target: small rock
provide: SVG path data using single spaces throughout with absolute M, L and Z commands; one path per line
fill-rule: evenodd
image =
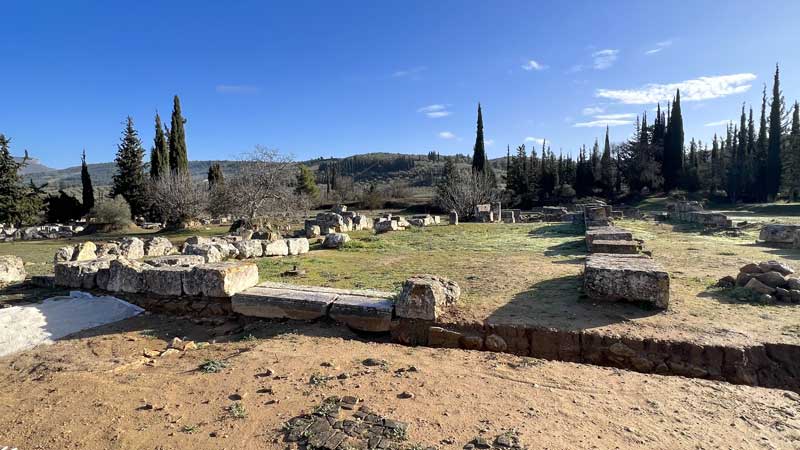
M 411 399 L 415 398 L 415 394 L 412 393 L 407 391 L 404 391 L 397 395 L 397 397 L 400 399 Z
M 363 365 L 368 367 L 383 366 L 388 366 L 388 362 L 384 360 L 375 358 L 368 358 L 362 361 Z

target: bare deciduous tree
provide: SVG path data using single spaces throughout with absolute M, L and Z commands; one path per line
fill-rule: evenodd
M 470 218 L 474 216 L 476 205 L 493 202 L 499 198 L 499 194 L 493 186 L 491 178 L 483 174 L 466 169 L 454 169 L 447 173 L 436 189 L 436 202 L 445 211 L 455 210 L 460 217 Z
M 188 173 L 180 172 L 174 172 L 163 175 L 152 181 L 149 190 L 153 209 L 166 223 L 169 228 L 180 227 L 186 223 L 199 218 L 206 209 L 208 202 L 208 191 L 203 183 L 195 182 Z

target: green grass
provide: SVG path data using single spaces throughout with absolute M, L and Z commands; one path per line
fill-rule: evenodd
M 228 367 L 228 363 L 224 361 L 216 360 L 205 360 L 199 367 L 199 371 L 206 373 L 219 373 L 224 369 Z

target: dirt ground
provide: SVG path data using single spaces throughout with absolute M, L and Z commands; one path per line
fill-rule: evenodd
M 701 380 L 646 375 L 611 369 L 481 352 L 405 347 L 379 342 L 366 342 L 334 325 L 263 322 L 200 324 L 184 319 L 145 315 L 83 333 L 48 346 L 0 359 L 0 444 L 25 449 L 284 449 L 292 446 L 283 442 L 282 425 L 294 416 L 310 412 L 327 396 L 355 396 L 379 414 L 408 423 L 407 448 L 437 447 L 459 449 L 476 436 L 491 437 L 516 431 L 523 446 L 532 449 L 617 449 L 640 448 L 667 449 L 787 449 L 800 447 L 800 396 L 794 393 Z M 144 357 L 145 352 L 163 351 L 174 336 L 210 343 L 197 349 L 166 356 Z M 219 373 L 205 373 L 198 368 L 207 360 L 226 363 Z M 366 366 L 364 359 L 382 359 L 386 364 Z

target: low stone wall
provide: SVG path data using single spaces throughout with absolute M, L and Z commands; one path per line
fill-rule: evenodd
M 788 247 L 795 246 L 796 248 L 800 248 L 800 237 L 796 237 L 800 231 L 800 224 L 767 224 L 762 227 L 759 234 L 759 240 L 768 245 L 772 245 L 782 247 Z M 797 241 L 798 245 L 794 246 Z
M 70 238 L 84 231 L 85 227 L 81 224 L 72 224 L 68 225 L 56 224 L 49 224 L 17 228 L 12 226 L 7 226 L 4 224 L 0 224 L 0 242 L 9 242 L 19 240 L 27 241 L 28 240 L 41 240 Z
M 722 213 L 704 210 L 702 204 L 696 201 L 673 202 L 667 205 L 668 217 L 672 220 L 700 224 L 706 227 L 717 228 L 734 228 L 734 222 Z

